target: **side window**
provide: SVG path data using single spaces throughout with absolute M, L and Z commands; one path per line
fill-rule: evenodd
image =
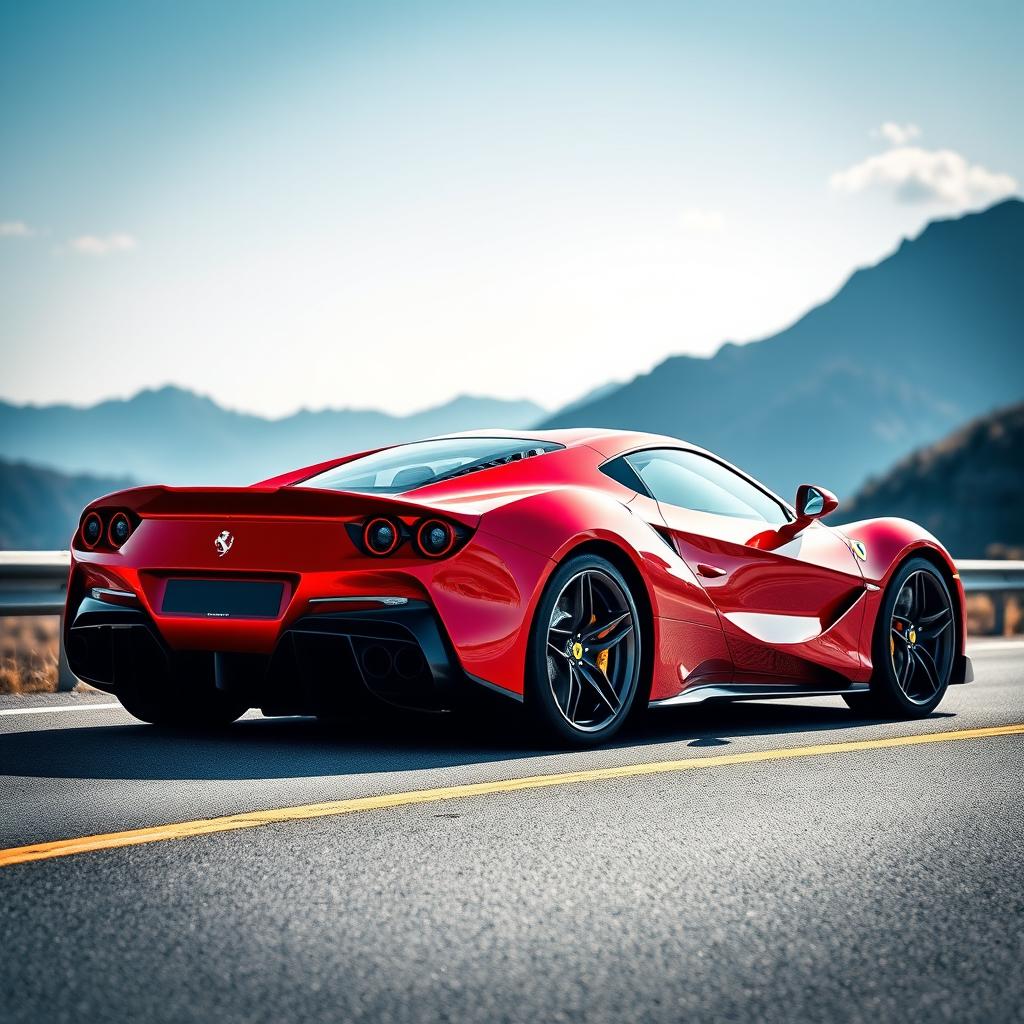
M 773 525 L 781 525 L 789 520 L 782 506 L 767 494 L 734 472 L 711 459 L 694 452 L 672 449 L 657 449 L 631 454 L 626 459 L 652 494 L 658 501 L 697 511 L 736 518 L 760 520 Z

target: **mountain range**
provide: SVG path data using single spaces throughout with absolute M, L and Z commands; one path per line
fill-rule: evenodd
M 466 397 L 406 417 L 365 410 L 303 411 L 278 420 L 227 410 L 209 398 L 171 386 L 88 407 L 0 404 L 0 469 L 0 546 L 63 546 L 80 508 L 91 498 L 128 483 L 243 484 L 338 454 L 443 433 L 499 426 L 514 429 L 599 425 L 677 435 L 720 453 L 788 497 L 800 482 L 818 483 L 846 496 L 895 465 L 892 476 L 873 481 L 855 500 L 855 515 L 908 514 L 934 529 L 960 557 L 992 543 L 1021 544 L 1019 531 L 948 509 L 942 489 L 925 475 L 913 487 L 921 466 L 947 465 L 928 446 L 980 415 L 1024 399 L 1024 202 L 1014 198 L 975 214 L 932 223 L 878 265 L 855 272 L 834 296 L 773 337 L 739 346 L 727 342 L 712 357 L 673 356 L 652 371 L 627 382 L 605 384 L 551 416 L 533 402 Z M 989 493 L 1005 471 L 1020 485 L 1020 435 L 1000 419 L 990 432 L 974 423 L 950 451 L 968 450 L 978 467 L 991 458 Z M 1013 448 L 1000 447 L 1000 429 L 1017 439 Z M 961 466 L 957 480 L 968 480 L 970 472 Z M 965 532 L 969 522 L 978 523 L 975 536 Z
M 936 536 L 959 558 L 1024 557 L 1024 403 L 1019 403 L 970 423 L 937 443 L 922 448 L 880 476 L 869 481 L 852 500 L 843 501 L 833 520 L 838 523 L 882 516 L 898 516 L 919 522 Z M 97 496 L 127 486 L 128 480 L 87 475 L 66 475 L 52 470 L 0 460 L 0 548 L 53 549 L 66 547 L 84 505 Z
M 528 427 L 544 415 L 543 408 L 531 402 L 462 396 L 440 406 L 407 416 L 352 409 L 300 412 L 278 420 L 225 409 L 210 399 L 171 385 L 157 390 L 145 390 L 126 400 L 110 400 L 90 407 L 16 405 L 0 401 L 0 457 L 51 467 L 70 474 L 91 473 L 120 478 L 128 476 L 141 483 L 244 485 L 292 469 L 350 452 L 434 435 L 491 426 Z
M 878 265 L 854 272 L 834 297 L 773 337 L 743 345 L 725 344 L 711 357 L 675 356 L 617 389 L 548 417 L 544 427 L 597 426 L 639 429 L 681 437 L 719 453 L 789 497 L 800 482 L 817 482 L 843 495 L 922 445 L 932 442 L 974 417 L 1024 397 L 1024 202 L 1013 198 L 979 213 L 932 223 Z
M 55 470 L 0 460 L 0 549 L 39 550 L 54 550 L 67 548 L 84 506 L 98 496 L 129 486 L 131 481 L 121 478 L 107 478 L 89 474 L 70 476 Z

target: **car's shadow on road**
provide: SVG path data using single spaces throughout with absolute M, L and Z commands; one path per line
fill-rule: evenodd
M 304 778 L 422 770 L 538 758 L 565 752 L 543 747 L 533 740 L 518 709 L 501 707 L 503 715 L 473 720 L 454 716 L 376 717 L 326 724 L 313 719 L 247 719 L 217 733 L 175 731 L 142 725 L 80 726 L 9 733 L 0 737 L 0 777 L 143 780 L 246 780 Z M 871 724 L 841 706 L 754 702 L 656 710 L 622 732 L 604 751 L 661 746 L 657 758 L 687 756 L 684 747 L 726 747 L 741 737 L 777 737 L 792 734 L 843 731 Z M 633 760 L 651 759 L 652 750 L 639 750 Z M 579 754 L 574 755 L 571 766 L 579 768 Z M 553 771 L 550 762 L 538 771 Z

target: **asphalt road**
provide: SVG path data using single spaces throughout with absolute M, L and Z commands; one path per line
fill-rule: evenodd
M 318 817 L 0 867 L 0 1021 L 18 1021 L 747 1021 L 1024 1020 L 1024 734 L 837 751 L 579 782 Z M 584 754 L 544 752 L 527 744 L 512 714 L 485 735 L 437 719 L 328 729 L 311 721 L 247 719 L 219 737 L 181 737 L 139 725 L 100 697 L 0 698 L 0 849 L 235 813 L 607 767 L 802 748 L 1024 723 L 1024 644 L 1000 641 L 974 645 L 976 683 L 952 689 L 936 714 L 922 723 L 880 724 L 859 720 L 834 698 L 660 711 L 609 748 Z

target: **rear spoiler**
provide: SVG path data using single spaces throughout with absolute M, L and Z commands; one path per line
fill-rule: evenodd
M 480 518 L 476 512 L 460 507 L 411 502 L 399 496 L 367 494 L 291 486 L 215 487 L 173 487 L 158 485 L 132 488 L 96 499 L 86 509 L 101 508 L 129 509 L 142 518 L 210 518 L 235 516 L 261 518 L 328 518 L 351 519 L 376 514 L 417 517 L 442 513 L 470 528 L 475 528 Z

